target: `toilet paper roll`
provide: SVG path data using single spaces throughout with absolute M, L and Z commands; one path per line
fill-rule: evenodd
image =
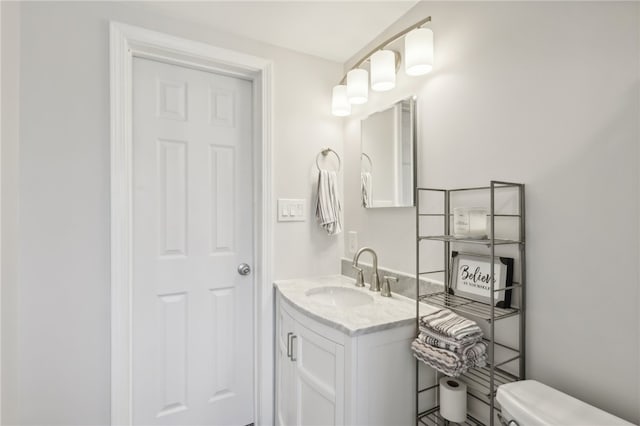
M 447 377 L 443 377 L 439 382 L 440 415 L 447 420 L 458 423 L 462 423 L 466 421 L 467 413 L 467 385 L 455 379 Z

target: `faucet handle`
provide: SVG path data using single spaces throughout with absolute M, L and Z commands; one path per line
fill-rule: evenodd
M 381 296 L 386 297 L 391 297 L 390 282 L 392 279 L 395 283 L 399 282 L 397 277 L 389 276 L 384 276 L 384 283 L 383 281 L 381 292 Z
M 358 267 L 354 265 L 351 267 L 357 271 L 356 276 L 356 282 L 355 286 L 358 287 L 364 287 L 364 278 L 363 269 Z

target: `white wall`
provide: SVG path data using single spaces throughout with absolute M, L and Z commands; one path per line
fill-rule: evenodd
M 1 308 L 2 316 L 2 365 L 2 414 L 3 424 L 15 424 L 17 420 L 17 404 L 18 362 L 19 358 L 18 345 L 18 335 L 19 325 L 17 320 L 19 304 L 17 256 L 19 242 L 17 177 L 18 173 L 19 105 L 19 66 L 20 60 L 19 51 L 20 11 L 19 2 L 1 2 L 0 6 L 2 10 L 1 34 L 2 94 L 2 131 L 1 138 L 2 178 L 2 304 Z
M 108 21 L 115 20 L 272 59 L 274 63 L 274 197 L 306 198 L 310 205 L 315 172 L 315 156 L 322 146 L 330 145 L 341 153 L 343 124 L 330 115 L 330 89 L 342 72 L 341 65 L 160 16 L 156 16 L 133 5 L 110 3 L 50 2 L 26 2 L 21 5 L 20 36 L 20 173 L 19 177 L 21 246 L 19 264 L 21 298 L 18 316 L 9 320 L 20 323 L 20 366 L 19 407 L 21 424 L 97 425 L 109 422 L 109 320 L 109 116 Z M 310 219 L 304 223 L 274 224 L 274 278 L 338 272 L 342 241 L 339 237 L 327 238 Z
M 483 186 L 492 178 L 526 183 L 528 275 L 527 358 L 528 375 L 636 423 L 640 421 L 638 402 L 639 353 L 638 348 L 639 220 L 639 68 L 638 3 L 580 2 L 427 2 L 421 3 L 380 36 L 378 41 L 431 14 L 435 39 L 436 70 L 427 78 L 409 78 L 400 73 L 397 90 L 383 96 L 375 96 L 369 105 L 355 109 L 355 116 L 345 121 L 345 231 L 357 231 L 360 245 L 370 245 L 378 251 L 382 267 L 414 272 L 414 208 L 362 210 L 359 206 L 359 117 L 415 92 L 419 97 L 419 185 L 433 187 Z

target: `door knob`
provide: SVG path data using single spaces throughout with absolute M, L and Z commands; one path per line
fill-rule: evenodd
M 238 265 L 237 269 L 239 274 L 242 275 L 247 275 L 251 272 L 251 268 L 248 264 L 244 263 L 242 263 Z

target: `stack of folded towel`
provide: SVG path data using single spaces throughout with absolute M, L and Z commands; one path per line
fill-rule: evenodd
M 441 309 L 420 318 L 419 327 L 420 333 L 411 345 L 415 357 L 421 361 L 450 377 L 457 377 L 473 367 L 482 367 L 486 365 L 486 354 L 487 346 L 482 340 L 482 331 L 475 322 L 460 316 L 448 309 Z

